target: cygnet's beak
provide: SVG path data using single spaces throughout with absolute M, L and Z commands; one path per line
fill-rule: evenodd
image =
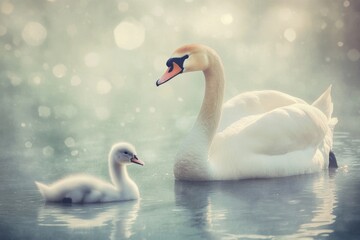
M 142 165 L 142 167 L 145 163 L 142 161 L 138 159 L 136 155 L 135 155 L 131 158 L 131 162 L 132 162 L 136 164 Z

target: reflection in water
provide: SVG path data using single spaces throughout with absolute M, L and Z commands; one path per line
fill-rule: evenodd
M 110 239 L 117 239 L 128 238 L 133 234 L 132 227 L 137 218 L 139 209 L 139 201 L 128 201 L 124 202 L 111 204 L 100 204 L 78 205 L 68 205 L 70 206 L 55 204 L 47 204 L 39 208 L 38 215 L 38 223 L 40 226 L 65 227 L 72 229 L 90 229 L 92 228 L 110 226 L 111 228 Z
M 286 238 L 299 238 L 321 236 L 326 236 L 332 232 L 330 225 L 336 221 L 333 212 L 337 202 L 334 179 L 327 172 L 316 175 L 307 175 L 290 178 L 268 179 L 227 182 L 188 182 L 176 181 L 175 190 L 176 204 L 184 208 L 189 216 L 189 224 L 198 229 L 200 236 L 210 239 L 220 238 L 233 239 L 243 238 L 254 239 L 270 239 L 280 235 Z
M 335 171 L 333 172 L 330 171 L 328 176 L 321 175 L 313 184 L 313 191 L 317 200 L 319 202 L 316 208 L 313 212 L 314 213 L 313 217 L 309 223 L 305 223 L 300 226 L 299 232 L 293 236 L 296 237 L 314 237 L 320 235 L 325 236 L 333 232 L 333 231 L 330 225 L 334 223 L 336 217 L 333 213 L 335 206 L 336 208 L 337 199 L 335 191 L 335 179 L 333 178 L 336 173 Z
M 211 183 L 209 182 L 194 182 L 180 181 L 176 181 L 175 185 L 176 205 L 184 207 L 189 210 L 190 215 L 189 217 L 190 221 L 188 222 L 189 226 L 198 229 L 204 237 L 205 237 L 211 240 L 212 236 L 207 230 L 211 228 L 212 222 L 212 212 L 208 194 L 210 193 Z

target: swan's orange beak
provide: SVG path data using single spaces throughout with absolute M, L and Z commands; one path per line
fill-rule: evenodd
M 144 165 L 144 162 L 138 159 L 136 155 L 135 155 L 131 158 L 131 162 L 136 163 L 134 164 L 138 164 L 142 166 Z
M 172 62 L 173 66 L 169 67 L 159 80 L 156 81 L 156 85 L 158 86 L 168 81 L 173 78 L 184 71 L 183 70 L 176 62 Z

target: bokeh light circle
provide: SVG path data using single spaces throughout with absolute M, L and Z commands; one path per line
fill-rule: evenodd
M 145 38 L 145 30 L 144 26 L 140 23 L 135 21 L 124 21 L 119 24 L 118 24 L 114 30 L 114 34 L 115 42 L 118 47 L 122 49 L 128 50 L 132 50 L 137 48 L 141 46 L 144 42 Z
M 22 37 L 23 39 L 26 43 L 27 44 L 31 46 L 39 46 L 43 43 L 47 36 L 47 31 L 43 25 L 37 22 L 28 22 L 25 26 L 22 31 Z

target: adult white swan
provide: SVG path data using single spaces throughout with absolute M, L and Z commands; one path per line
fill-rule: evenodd
M 133 163 L 141 165 L 145 164 L 137 158 L 135 149 L 131 144 L 122 142 L 113 145 L 108 157 L 109 171 L 112 182 L 112 184 L 91 176 L 83 175 L 77 175 L 68 177 L 60 180 L 48 186 L 39 182 L 35 182 L 40 192 L 47 202 L 79 203 L 90 203 L 109 202 L 139 199 L 139 191 L 136 184 L 128 175 L 126 165 Z
M 257 178 L 280 177 L 316 172 L 329 167 L 329 155 L 332 162 L 336 165 L 336 160 L 331 151 L 333 139 L 333 129 L 338 119 L 331 117 L 333 106 L 331 99 L 331 88 L 324 92 L 312 105 L 306 104 L 303 100 L 275 91 L 261 91 L 242 94 L 224 104 L 231 111 L 227 111 L 223 121 L 225 126 L 217 132 L 223 106 L 224 76 L 222 63 L 217 53 L 211 48 L 201 45 L 186 45 L 176 50 L 166 64 L 168 68 L 162 77 L 156 82 L 157 86 L 161 85 L 181 73 L 196 71 L 203 71 L 205 78 L 205 96 L 196 123 L 177 153 L 174 168 L 175 178 L 185 180 L 232 180 L 248 178 Z M 244 114 L 235 113 L 240 104 L 250 111 Z

